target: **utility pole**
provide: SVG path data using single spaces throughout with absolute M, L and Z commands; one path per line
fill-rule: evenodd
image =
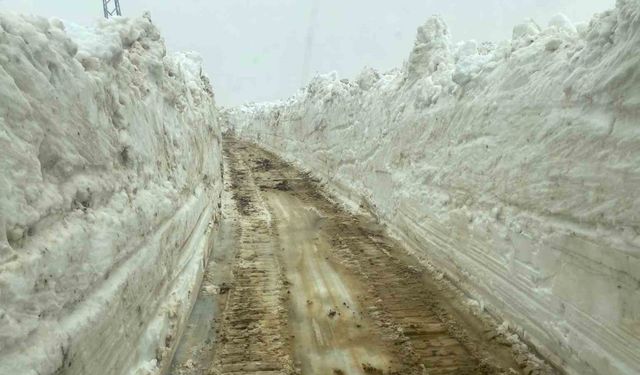
M 104 17 L 108 19 L 109 18 L 113 16 L 120 16 L 122 15 L 120 7 L 119 0 L 103 0 Z

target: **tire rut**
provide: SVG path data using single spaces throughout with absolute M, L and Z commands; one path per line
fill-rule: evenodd
M 285 294 L 280 266 L 275 252 L 277 240 L 272 230 L 270 218 L 259 191 L 252 178 L 251 171 L 241 156 L 244 148 L 228 147 L 224 155 L 230 167 L 235 202 L 239 213 L 237 226 L 238 238 L 234 269 L 233 270 L 234 280 L 220 324 L 220 337 L 210 374 L 289 374 L 293 372 L 289 353 L 290 351 L 287 332 L 287 318 L 284 306 Z

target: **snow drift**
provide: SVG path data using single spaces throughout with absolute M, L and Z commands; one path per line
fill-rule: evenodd
M 220 137 L 212 89 L 201 71 L 199 58 L 191 54 L 166 55 L 162 38 L 147 16 L 131 20 L 120 18 L 102 22 L 94 28 L 83 28 L 56 20 L 0 13 L 0 374 L 97 374 L 154 373 L 166 365 L 192 302 L 210 246 L 210 233 L 217 216 L 221 177 Z
M 420 27 L 414 47 L 404 68 L 383 74 L 367 68 L 354 80 L 338 79 L 334 74 L 318 77 L 289 101 L 236 108 L 225 113 L 230 128 L 243 138 L 252 139 L 320 176 L 340 199 L 354 206 L 370 207 L 406 245 L 422 258 L 435 264 L 488 310 L 505 320 L 523 339 L 534 344 L 552 363 L 572 374 L 640 374 L 640 122 L 640 0 L 619 0 L 615 9 L 595 16 L 588 25 L 574 26 L 565 16 L 554 17 L 545 28 L 530 20 L 513 28 L 513 39 L 499 44 L 468 42 L 452 44 L 446 24 L 436 16 Z

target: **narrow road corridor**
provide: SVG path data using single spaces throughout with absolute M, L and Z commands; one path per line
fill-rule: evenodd
M 223 230 L 189 323 L 173 362 L 172 374 L 418 374 L 536 374 L 538 370 L 525 372 L 507 344 L 483 321 L 466 311 L 458 292 L 437 280 L 392 240 L 372 218 L 352 215 L 323 195 L 316 181 L 274 155 L 248 143 L 227 137 L 225 144 L 225 171 L 226 185 Z

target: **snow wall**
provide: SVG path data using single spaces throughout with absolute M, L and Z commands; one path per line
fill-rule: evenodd
M 545 358 L 570 374 L 640 374 L 640 154 L 640 0 L 619 0 L 615 9 L 595 16 L 588 25 L 574 25 L 562 15 L 555 16 L 545 28 L 529 21 L 514 28 L 512 40 L 497 44 L 469 42 L 452 44 L 446 24 L 435 16 L 419 28 L 414 47 L 403 69 L 382 74 L 367 68 L 354 80 L 339 79 L 333 74 L 316 78 L 298 94 L 286 102 L 248 105 L 225 112 L 229 127 L 243 138 L 253 140 L 316 174 L 341 199 L 354 206 L 369 207 L 419 257 L 434 264 L 485 308 L 506 321 L 520 336 L 537 347 Z
M 213 228 L 219 213 L 219 194 L 221 190 L 221 141 L 212 89 L 202 72 L 198 56 L 190 54 L 166 55 L 164 43 L 148 16 L 135 19 L 116 18 L 89 29 L 57 21 L 0 12 L 0 374 L 104 374 L 157 373 L 166 368 L 194 298 L 209 251 Z

